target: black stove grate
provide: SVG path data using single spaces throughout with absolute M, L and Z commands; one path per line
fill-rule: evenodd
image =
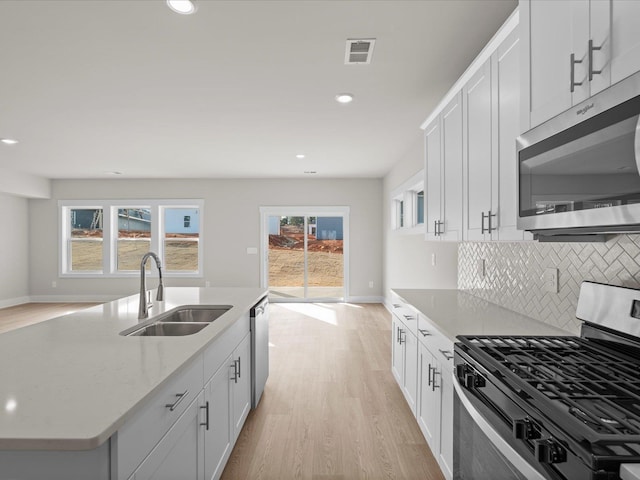
M 579 337 L 507 336 L 463 336 L 460 340 L 483 359 L 480 363 L 486 368 L 501 377 L 512 390 L 522 398 L 530 397 L 541 411 L 555 423 L 562 425 L 573 435 L 608 448 L 603 453 L 633 455 L 640 455 L 640 359 L 633 358 Z

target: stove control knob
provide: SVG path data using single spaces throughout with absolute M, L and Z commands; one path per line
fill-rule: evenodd
M 514 420 L 513 425 L 513 434 L 516 439 L 523 439 L 527 440 L 540 438 L 540 434 L 538 430 L 534 428 L 534 424 L 528 418 L 522 419 Z
M 537 440 L 534 442 L 535 446 L 535 458 L 541 463 L 545 463 L 550 464 L 566 462 L 567 458 L 566 451 L 559 443 L 554 440 L 549 438 L 550 439 Z

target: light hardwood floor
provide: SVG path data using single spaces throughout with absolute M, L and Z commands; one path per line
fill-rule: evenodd
M 38 323 L 50 319 L 97 305 L 97 303 L 29 303 L 0 309 L 0 334 L 21 327 Z
M 390 371 L 391 339 L 391 316 L 382 305 L 324 304 L 271 304 L 270 316 L 270 375 L 260 404 L 250 415 L 223 474 L 222 480 L 273 479 L 347 480 L 356 479 L 444 479 Z

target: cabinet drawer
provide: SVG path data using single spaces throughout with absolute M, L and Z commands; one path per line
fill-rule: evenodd
M 407 329 L 415 335 L 417 335 L 418 331 L 418 314 L 409 305 L 399 302 L 394 302 L 392 305 L 392 312 Z
M 117 479 L 128 478 L 140 463 L 155 446 L 186 409 L 199 394 L 203 387 L 203 369 L 202 356 L 198 355 L 186 368 L 181 370 L 162 387 L 117 433 Z
M 420 342 L 424 344 L 427 349 L 437 358 L 441 365 L 451 371 L 453 370 L 453 342 L 438 331 L 428 319 L 425 315 L 418 314 L 418 338 Z

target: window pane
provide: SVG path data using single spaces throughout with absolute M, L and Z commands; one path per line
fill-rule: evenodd
M 424 191 L 421 191 L 416 194 L 417 212 L 416 224 L 423 224 L 424 222 Z
M 307 269 L 308 297 L 323 297 L 328 298 L 343 297 L 344 293 L 343 223 L 343 217 L 311 217 L 309 221 L 309 229 L 307 239 Z M 315 220 L 313 225 L 311 219 Z
M 103 267 L 103 213 L 102 209 L 70 209 L 70 237 L 68 241 L 68 257 L 69 261 L 68 270 L 77 272 L 88 271 L 102 271 Z
M 164 209 L 164 223 L 165 227 L 164 238 L 164 262 L 163 266 L 166 271 L 198 271 L 199 245 L 199 208 L 188 207 L 190 208 L 168 208 Z
M 151 215 L 150 208 L 146 207 L 133 207 L 131 208 L 119 208 L 117 217 L 118 227 L 117 254 L 117 270 L 136 270 L 140 268 L 140 263 L 142 256 L 150 250 L 151 222 Z M 147 262 L 147 269 L 151 265 Z
M 269 291 L 271 298 L 304 298 L 305 273 L 304 268 L 304 216 L 270 216 L 268 225 L 269 241 L 268 253 L 269 271 Z

